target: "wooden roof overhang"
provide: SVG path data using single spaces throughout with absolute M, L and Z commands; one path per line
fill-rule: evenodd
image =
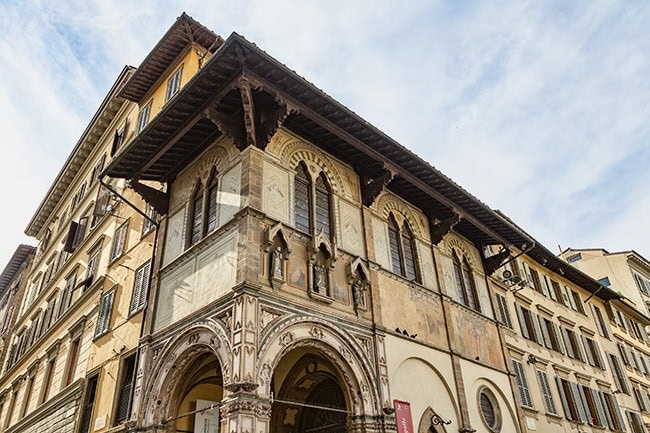
M 172 62 L 190 45 L 195 43 L 204 47 L 209 51 L 213 53 L 222 45 L 223 39 L 183 12 L 176 21 L 147 56 L 129 81 L 118 95 L 139 104 L 152 87 L 160 78 Z
M 97 111 L 86 128 L 46 194 L 25 230 L 26 235 L 36 237 L 47 222 L 55 208 L 65 193 L 79 171 L 125 101 L 126 100 L 116 94 L 135 70 L 133 67 L 125 66 L 111 88 Z
M 212 57 L 148 126 L 113 159 L 104 171 L 104 175 L 132 180 L 173 181 L 178 172 L 223 134 L 232 136 L 240 149 L 252 144 L 264 148 L 275 129 L 269 128 L 259 131 L 263 121 L 254 121 L 253 107 L 269 107 L 266 117 L 301 136 L 352 166 L 363 179 L 380 179 L 390 173 L 386 187 L 423 210 L 433 222 L 460 216 L 460 220 L 453 228 L 479 246 L 499 243 L 509 249 L 517 248 L 523 250 L 534 245 L 527 255 L 590 291 L 614 298 L 619 296 L 561 260 L 505 217 L 487 206 L 421 158 L 395 141 L 238 34 L 233 33 Z
M 25 261 L 29 258 L 29 256 L 35 252 L 35 247 L 27 245 L 21 244 L 17 248 L 6 266 L 0 275 L 0 296 L 2 296 L 9 285 L 13 280 Z

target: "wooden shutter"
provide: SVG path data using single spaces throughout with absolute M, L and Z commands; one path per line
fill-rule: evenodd
M 124 360 L 122 379 L 119 396 L 116 419 L 117 423 L 122 423 L 127 420 L 130 408 L 133 383 L 136 357 L 134 355 Z
M 149 284 L 150 266 L 152 262 L 148 262 L 137 270 L 135 278 L 131 304 L 130 313 L 133 314 L 141 309 L 144 305 Z
M 591 346 L 589 344 L 587 337 L 581 336 L 582 344 L 584 348 L 584 353 L 585 351 L 587 361 L 590 365 L 595 366 L 595 362 L 594 357 L 591 350 Z
M 78 222 L 71 221 L 63 250 L 64 251 L 69 253 L 73 253 L 75 245 L 74 244 L 75 239 L 78 226 Z
M 605 422 L 604 426 L 611 430 L 615 430 L 615 426 L 614 421 L 615 414 L 611 412 L 611 410 L 607 403 L 605 395 L 602 391 L 597 391 L 596 393 L 601 404 L 604 416 L 604 420 Z
M 537 370 L 538 381 L 539 381 L 541 390 L 543 395 L 547 412 L 551 414 L 557 414 L 553 398 L 547 376 L 545 372 L 541 370 Z
M 94 403 L 95 400 L 98 376 L 93 376 L 95 377 L 90 378 L 87 385 L 85 403 L 83 407 L 83 414 L 80 425 L 79 433 L 89 433 L 90 429 L 91 422 Z
M 562 383 L 562 379 L 556 376 L 556 382 L 561 401 L 565 415 L 568 420 L 574 420 L 570 409 L 569 402 L 565 393 L 565 391 Z
M 509 312 L 507 302 L 505 297 L 499 294 L 495 294 L 496 298 L 498 310 L 500 318 L 500 322 L 509 328 L 513 329 L 512 321 Z
M 570 338 L 566 328 L 562 327 L 561 326 L 561 331 L 564 338 L 565 346 L 568 357 L 575 358 L 575 355 L 573 346 Z
M 519 322 L 521 330 L 522 335 L 529 340 L 530 336 L 529 331 L 524 317 L 524 313 L 522 308 L 520 305 L 516 304 L 515 303 L 515 307 Z
M 583 396 L 579 385 L 573 382 L 568 382 L 571 390 L 572 398 L 574 405 L 580 421 L 587 422 L 587 414 L 585 410 L 586 403 Z
M 522 363 L 518 361 L 514 360 L 512 362 L 516 377 L 516 381 L 519 388 L 522 405 L 528 407 L 532 407 L 532 402 L 529 390 Z
M 529 312 L 530 317 L 530 321 L 532 324 L 535 335 L 534 341 L 541 345 L 544 345 L 544 340 L 537 315 L 531 312 Z
M 557 295 L 549 278 L 546 274 L 543 277 L 543 283 L 545 286 L 549 296 L 553 300 L 557 302 L 559 301 L 557 297 Z
M 95 336 L 103 335 L 109 328 L 110 320 L 115 292 L 115 290 L 111 290 L 111 291 L 103 296 L 100 302 L 99 314 Z

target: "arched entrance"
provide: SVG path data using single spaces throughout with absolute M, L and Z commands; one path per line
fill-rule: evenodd
M 222 370 L 217 358 L 212 353 L 203 353 L 188 367 L 182 381 L 177 388 L 178 396 L 178 403 L 177 416 L 190 413 L 209 406 L 214 403 L 219 403 L 223 398 L 223 381 Z M 216 408 L 202 413 L 179 417 L 170 427 L 171 431 L 182 432 L 198 432 L 213 433 L 218 431 L 218 413 L 220 409 Z
M 349 399 L 344 390 L 343 381 L 333 364 L 315 350 L 309 350 L 305 348 L 296 348 L 285 355 L 275 369 L 271 381 L 271 387 L 274 396 L 269 433 L 346 433 L 350 409 Z

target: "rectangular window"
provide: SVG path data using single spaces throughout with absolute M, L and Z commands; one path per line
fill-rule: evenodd
M 21 418 L 24 418 L 27 413 L 29 406 L 34 383 L 34 376 L 32 375 L 28 380 L 24 397 L 23 402 L 23 407 L 21 413 Z
M 45 372 L 44 379 L 42 387 L 40 403 L 42 403 L 46 401 L 48 397 L 51 386 L 56 363 L 56 358 L 53 358 L 48 361 Z
M 639 408 L 641 411 L 646 412 L 648 411 L 648 407 L 645 400 L 641 390 L 639 386 L 635 384 L 632 388 L 633 392 Z
M 79 337 L 71 341 L 66 369 L 66 375 L 65 379 L 64 386 L 68 386 L 73 380 L 75 372 L 78 359 L 81 338 Z
M 619 391 L 629 395 L 629 387 L 625 373 L 623 368 L 619 360 L 615 355 L 608 353 L 607 356 L 611 371 L 612 371 L 616 386 Z
M 646 433 L 642 418 L 638 413 L 630 411 L 631 410 L 626 410 L 626 412 L 631 429 L 632 433 Z
M 591 308 L 593 313 L 594 321 L 596 324 L 599 334 L 607 339 L 611 339 L 611 333 L 608 326 L 607 322 L 605 319 L 601 309 L 595 305 L 591 304 Z
M 600 349 L 598 343 L 594 339 L 587 337 L 583 337 L 583 343 L 588 363 L 593 366 L 603 369 L 605 369 L 605 366 L 602 357 L 600 353 Z
M 111 262 L 122 256 L 125 251 L 128 231 L 128 221 L 120 226 L 116 231 L 114 235 L 113 240 L 111 254 Z
M 89 217 L 82 217 L 77 224 L 75 232 L 74 239 L 72 245 L 73 250 L 77 248 L 83 241 L 86 235 L 86 231 L 88 224 Z
M 600 394 L 601 398 L 608 420 L 610 423 L 610 429 L 616 431 L 624 431 L 624 425 L 622 416 L 620 410 L 619 405 L 614 397 L 611 393 L 607 393 L 601 392 Z
M 93 282 L 97 280 L 99 264 L 100 260 L 101 249 L 99 247 L 89 253 L 88 266 L 86 272 L 86 288 L 90 287 L 93 283 Z
M 149 286 L 151 266 L 151 262 L 149 261 L 136 270 L 131 305 L 130 310 L 130 314 L 134 314 L 139 311 L 144 307 Z
M 83 414 L 81 420 L 80 426 L 79 433 L 89 433 L 90 431 L 92 416 L 96 394 L 98 379 L 98 374 L 88 379 L 86 390 L 86 394 L 84 403 L 83 408 Z
M 537 370 L 537 375 L 540 387 L 544 400 L 546 412 L 552 414 L 557 415 L 557 412 L 554 401 L 551 391 L 550 386 L 546 372 L 541 370 Z
M 65 302 L 62 303 L 62 307 L 64 311 L 68 309 L 72 303 L 74 298 L 77 287 L 76 283 L 77 281 L 77 270 L 75 269 L 66 279 L 66 284 L 63 293 L 65 297 Z
M 575 383 L 556 377 L 557 386 L 565 413 L 565 417 L 569 420 L 580 422 L 587 422 L 587 414 L 585 408 L 586 403 L 583 399 L 583 395 L 579 386 Z
M 537 319 L 535 315 L 527 309 L 515 303 L 515 306 L 522 334 L 525 338 L 542 344 L 541 332 L 538 332 L 536 321 Z
M 611 283 L 608 277 L 604 277 L 598 280 L 597 281 L 601 284 L 607 287 L 610 287 L 611 285 Z
M 99 310 L 99 315 L 96 328 L 95 337 L 98 337 L 106 333 L 109 329 L 110 322 L 115 292 L 115 289 L 112 290 L 102 296 L 100 303 Z
M 529 271 L 533 286 L 534 289 L 539 292 L 542 293 L 542 288 L 539 275 L 537 271 L 529 268 Z
M 581 260 L 582 258 L 581 254 L 579 253 L 572 255 L 567 258 L 567 262 L 569 263 L 573 263 Z
M 577 335 L 571 330 L 566 328 L 562 328 L 563 334 L 564 334 L 567 351 L 569 357 L 583 361 L 585 360 L 585 358 L 579 343 Z
M 579 294 L 571 289 L 571 295 L 573 302 L 571 302 L 571 305 L 574 310 L 583 314 L 586 314 L 585 311 L 583 302 Z
M 143 218 L 142 237 L 150 232 L 155 228 L 155 224 L 151 220 L 158 221 L 158 214 L 154 208 L 149 204 L 146 205 L 145 214 L 150 218 Z
M 134 378 L 136 355 L 132 355 L 125 359 L 123 364 L 119 390 L 119 397 L 116 418 L 116 424 L 120 424 L 126 421 L 129 415 L 131 403 L 132 390 Z
M 641 293 L 647 296 L 650 296 L 650 280 L 648 280 L 643 277 L 637 273 L 633 272 L 634 278 L 637 286 Z
M 522 405 L 526 407 L 532 408 L 532 401 L 529 390 L 522 363 L 516 360 L 512 360 L 512 363 L 515 374 L 517 384 Z
M 513 327 L 508 307 L 506 298 L 502 295 L 498 294 L 495 294 L 496 304 L 497 302 L 498 321 L 505 326 L 512 329 Z
M 139 114 L 138 119 L 137 132 L 139 133 L 145 128 L 149 121 L 150 112 L 152 103 L 150 100 L 149 103 L 143 107 Z
M 165 100 L 165 102 L 169 101 L 180 89 L 181 79 L 183 66 L 181 65 L 177 71 L 168 79 Z

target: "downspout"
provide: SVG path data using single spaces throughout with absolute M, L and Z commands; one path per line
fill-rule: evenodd
M 135 205 L 120 194 L 111 186 L 104 182 L 104 176 L 103 174 L 99 176 L 99 183 L 122 200 L 124 202 L 142 216 L 153 224 L 155 228 L 154 233 L 154 238 L 150 262 L 150 272 L 148 284 L 148 292 L 145 298 L 145 305 L 142 311 L 142 320 L 140 329 L 140 333 L 137 344 L 136 352 L 137 356 L 136 356 L 132 379 L 130 402 L 129 412 L 131 412 L 133 401 L 135 394 L 137 374 L 140 362 L 141 341 L 144 334 L 145 322 L 149 304 L 149 297 L 151 286 L 151 280 L 154 267 L 155 255 L 158 237 L 159 223 L 153 219 Z M 129 420 L 133 414 L 129 413 Z

